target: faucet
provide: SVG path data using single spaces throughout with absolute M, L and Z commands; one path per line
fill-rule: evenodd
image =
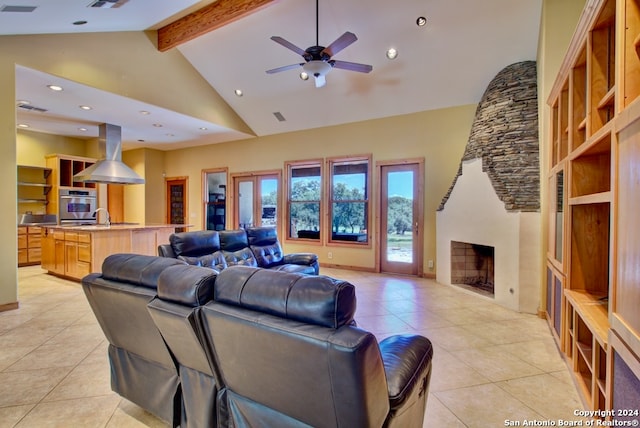
M 94 217 L 92 218 L 96 218 L 98 212 L 100 211 L 104 211 L 106 214 L 106 219 L 104 225 L 108 227 L 110 227 L 111 222 L 110 221 L 110 215 L 107 209 L 105 208 L 99 208 L 95 210 L 92 216 Z

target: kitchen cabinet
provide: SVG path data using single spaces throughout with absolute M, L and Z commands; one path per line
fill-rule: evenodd
M 33 166 L 17 165 L 17 177 L 18 213 L 21 214 L 28 212 L 36 212 L 45 213 L 47 205 L 49 201 L 49 194 L 52 186 L 50 181 L 51 169 Z
M 45 156 L 47 168 L 51 171 L 49 181 L 51 186 L 47 206 L 47 213 L 59 215 L 59 192 L 60 188 L 96 188 L 96 183 L 73 182 L 73 176 L 96 162 L 96 159 L 83 157 L 65 155 L 61 154 L 53 154 Z
M 640 37 L 640 0 L 587 0 L 583 13 L 549 97 L 551 133 L 545 140 L 549 155 L 549 168 L 547 172 L 548 196 L 546 316 L 561 349 L 567 358 L 584 400 L 592 410 L 624 409 L 626 404 L 636 408 L 640 398 L 640 281 L 640 230 L 637 223 L 637 213 L 640 208 Z
M 29 226 L 18 226 L 18 266 L 24 266 L 40 264 L 41 260 L 41 227 Z
M 169 237 L 175 230 L 176 225 L 153 225 L 149 226 L 133 225 L 114 225 L 108 228 L 99 226 L 50 226 L 42 228 L 42 267 L 50 273 L 79 281 L 89 273 L 101 271 L 101 267 L 105 258 L 112 254 L 119 253 L 131 253 L 149 255 L 157 255 L 158 245 L 168 243 Z

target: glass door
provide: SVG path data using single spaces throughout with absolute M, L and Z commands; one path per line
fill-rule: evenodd
M 243 228 L 257 226 L 272 226 L 276 227 L 278 223 L 278 184 L 279 180 L 277 175 L 267 174 L 269 175 L 243 176 L 238 176 L 234 177 L 234 185 L 236 205 L 235 208 L 236 215 L 235 217 L 236 227 Z
M 422 215 L 420 200 L 420 164 L 416 163 L 383 165 L 380 170 L 381 184 L 380 262 L 381 271 L 385 272 L 402 274 L 417 275 L 421 273 L 422 251 L 421 239 Z

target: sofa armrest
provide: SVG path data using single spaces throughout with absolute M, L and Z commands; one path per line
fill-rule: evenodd
M 288 264 L 308 265 L 312 265 L 317 262 L 317 255 L 313 253 L 293 253 L 284 255 L 283 259 L 283 263 Z
M 429 339 L 419 335 L 396 335 L 383 339 L 379 344 L 387 381 L 390 406 L 392 413 L 402 413 L 402 408 L 411 406 L 415 401 L 420 400 L 428 393 L 433 353 L 433 348 Z
M 177 258 L 177 257 L 170 244 L 162 244 L 158 245 L 158 255 L 161 257 L 173 258 Z

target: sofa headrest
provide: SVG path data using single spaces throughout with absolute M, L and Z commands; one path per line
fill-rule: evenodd
M 214 299 L 218 302 L 241 307 L 301 322 L 335 328 L 352 323 L 356 308 L 355 288 L 351 283 L 323 276 L 309 276 L 301 274 L 281 272 L 265 269 L 237 266 L 225 269 L 218 275 L 214 292 Z
M 176 256 L 200 256 L 208 254 L 211 254 L 220 249 L 220 239 L 217 231 L 207 230 L 203 230 L 201 231 L 196 231 L 175 233 L 170 236 L 169 241 Z
M 135 254 L 130 254 L 120 253 L 108 256 L 103 262 L 102 267 L 102 278 L 110 280 L 124 282 L 155 289 L 157 288 L 158 278 L 162 271 L 171 266 L 180 265 L 186 265 L 184 261 L 168 258 Z
M 163 271 L 158 278 L 158 287 L 157 292 L 160 299 L 174 302 L 193 307 L 202 305 L 213 298 L 214 286 L 215 280 L 218 272 L 213 269 L 190 265 L 177 265 L 169 267 Z
M 248 247 L 248 243 L 247 236 L 245 230 L 241 229 L 235 230 L 223 230 L 219 232 L 220 238 L 220 248 L 223 250 L 233 252 Z
M 274 244 L 278 241 L 277 232 L 274 227 L 252 227 L 246 229 L 247 236 L 249 245 L 254 246 L 262 246 Z

